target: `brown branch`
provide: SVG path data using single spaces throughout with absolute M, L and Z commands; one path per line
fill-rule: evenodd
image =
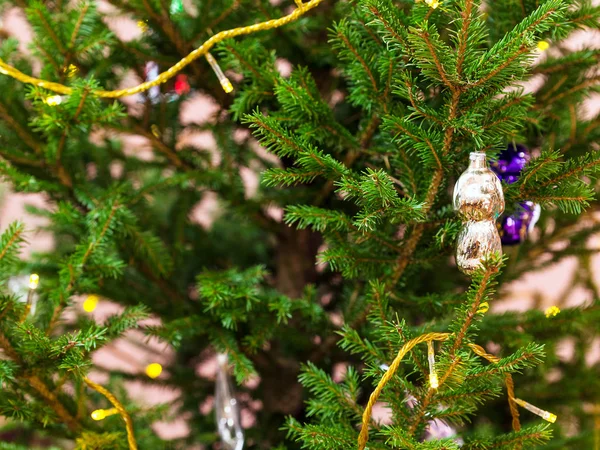
M 416 101 L 413 95 L 412 89 L 412 85 L 410 84 L 408 80 L 406 82 L 410 102 L 414 109 L 420 114 L 426 118 L 436 123 L 441 126 L 443 126 L 443 123 L 437 118 L 420 109 L 417 105 Z
M 4 257 L 6 253 L 14 242 L 20 237 L 23 232 L 23 228 L 19 229 L 17 229 L 13 235 L 9 240 L 0 254 L 0 260 Z
M 380 119 L 375 113 L 359 139 L 361 149 L 366 149 L 369 145 L 380 123 Z M 328 180 L 328 181 L 317 196 L 314 205 L 318 205 L 321 204 L 334 188 L 334 184 L 332 180 Z M 350 150 L 347 154 L 343 162 L 346 167 L 350 169 L 358 157 L 360 156 L 360 152 L 355 150 Z
M 429 38 L 429 33 L 424 30 L 421 34 L 417 33 L 418 36 L 422 37 L 426 44 L 433 59 L 438 72 L 444 84 L 453 92 L 457 92 L 457 87 L 449 80 L 444 68 Z
M 425 223 L 418 223 L 415 227 L 411 235 L 406 244 L 405 250 L 398 259 L 396 269 L 392 277 L 392 282 L 389 287 L 395 286 L 406 268 L 419 242 L 426 227 Z M 435 172 L 425 198 L 424 214 L 426 214 L 433 205 L 435 198 L 443 180 L 443 167 L 438 167 Z M 449 113 L 449 122 L 453 121 L 456 117 L 458 113 L 458 107 L 460 99 L 460 91 L 456 89 L 453 93 Z M 442 154 L 446 154 L 451 150 L 454 131 L 454 127 L 450 126 L 446 130 L 444 140 L 444 146 L 442 150 Z
M 351 44 L 347 38 L 342 32 L 338 32 L 338 37 L 344 42 L 348 49 L 352 52 L 363 67 L 369 77 L 374 90 L 377 92 L 378 89 L 376 81 L 370 69 L 363 58 L 362 58 L 358 52 Z
M 569 76 L 567 75 L 563 75 L 540 99 L 541 101 L 545 101 L 549 99 L 569 78 Z
M 594 77 L 564 92 L 559 94 L 555 98 L 554 96 L 553 103 L 560 99 L 567 97 L 574 93 L 587 88 L 600 84 L 600 77 Z
M 426 411 L 434 396 L 437 391 L 433 389 L 428 389 L 426 396 L 420 404 L 418 411 L 411 424 L 408 430 L 409 435 L 414 434 L 420 423 L 423 419 Z M 448 369 L 439 381 L 439 388 L 443 385 L 454 369 L 460 362 L 460 358 L 455 358 Z
M 159 152 L 165 155 L 170 162 L 175 166 L 183 170 L 190 170 L 179 157 L 175 151 L 165 144 L 162 140 L 158 138 L 152 133 L 146 130 L 140 125 L 136 124 L 133 128 L 136 133 L 143 136 L 148 139 Z M 126 130 L 119 129 L 121 132 Z
M 488 81 L 512 63 L 516 59 L 523 54 L 530 51 L 529 47 L 525 46 L 521 46 L 521 47 L 513 56 L 508 59 L 502 64 L 482 78 L 473 84 L 467 86 L 470 88 L 477 87 L 483 84 Z
M 34 150 L 36 154 L 41 155 L 42 153 L 42 148 L 40 144 L 30 135 L 28 131 L 21 126 L 13 117 L 4 106 L 1 102 L 0 104 L 0 116 L 17 134 L 27 146 Z
M 70 414 L 59 400 L 57 396 L 49 390 L 45 383 L 35 375 L 25 376 L 25 378 L 31 386 L 48 404 L 56 413 L 64 424 L 65 423 L 71 432 L 78 433 L 81 427 L 77 420 Z
M 78 422 L 66 409 L 55 394 L 50 391 L 45 383 L 38 377 L 34 375 L 25 375 L 21 379 L 29 382 L 30 387 L 38 393 L 55 412 L 62 421 L 68 427 L 71 432 L 76 433 L 80 430 L 81 426 Z M 22 365 L 22 362 L 18 354 L 10 342 L 3 333 L 0 332 L 0 347 L 2 347 L 6 356 L 7 356 L 17 364 Z
M 70 41 L 69 46 L 71 49 L 74 47 L 76 39 L 86 14 L 89 8 L 89 4 L 84 3 L 76 24 L 72 33 Z
M 42 23 L 46 31 L 56 46 L 59 51 L 63 54 L 65 53 L 65 49 L 60 40 L 54 31 L 53 27 L 47 22 L 45 17 L 36 7 L 35 11 Z
M 471 324 L 473 319 L 476 315 L 492 275 L 498 271 L 498 267 L 489 267 L 486 271 L 476 293 L 471 309 L 468 311 L 466 319 L 457 335 L 449 354 L 453 357 L 461 345 Z
M 468 38 L 468 29 L 471 23 L 471 19 L 473 3 L 473 0 L 467 0 L 464 9 L 461 14 L 463 18 L 463 22 L 461 30 L 458 37 L 459 39 L 459 47 L 457 53 L 457 72 L 460 77 L 466 53 L 466 49 Z

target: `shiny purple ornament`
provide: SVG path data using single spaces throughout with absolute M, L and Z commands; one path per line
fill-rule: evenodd
M 526 237 L 529 232 L 533 229 L 539 218 L 541 211 L 540 206 L 530 201 L 519 203 L 517 210 L 513 214 L 503 216 L 498 226 L 502 244 L 505 245 L 515 245 L 521 243 Z
M 530 158 L 527 147 L 523 145 L 510 143 L 498 156 L 497 160 L 491 163 L 491 168 L 498 176 L 501 180 L 509 184 L 513 183 L 517 180 Z

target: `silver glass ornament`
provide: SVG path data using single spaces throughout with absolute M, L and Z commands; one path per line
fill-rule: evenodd
M 244 445 L 244 433 L 241 424 L 239 405 L 238 404 L 228 370 L 228 358 L 226 354 L 218 354 L 217 357 L 218 366 L 216 378 L 215 395 L 215 412 L 218 431 L 222 441 L 224 450 L 242 450 Z
M 453 201 L 455 209 L 463 220 L 472 220 L 477 221 L 489 219 L 497 219 L 504 210 L 504 198 L 500 179 L 488 166 L 485 153 L 481 152 L 474 152 L 470 154 L 470 164 L 466 171 L 460 176 L 455 185 Z
M 491 220 L 484 220 L 482 221 L 468 221 L 464 223 L 457 240 L 456 258 L 456 262 L 461 271 L 467 274 L 472 273 L 481 263 L 487 256 L 493 253 L 502 253 L 502 249 L 501 240 L 495 222 Z
M 460 176 L 455 185 L 453 203 L 455 209 L 463 221 L 463 227 L 457 239 L 456 260 L 458 268 L 464 273 L 471 274 L 481 263 L 485 259 L 493 253 L 502 253 L 500 237 L 495 222 L 504 210 L 504 198 L 501 183 L 496 174 L 489 169 L 485 153 L 481 152 L 472 152 L 470 156 L 470 164 L 466 171 Z

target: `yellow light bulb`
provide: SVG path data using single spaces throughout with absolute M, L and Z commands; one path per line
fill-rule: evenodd
M 481 314 L 485 314 L 489 309 L 489 304 L 488 302 L 484 302 L 482 303 L 481 303 L 477 311 L 477 313 Z
M 551 423 L 555 423 L 557 419 L 556 415 L 550 412 L 541 409 L 523 400 L 516 398 L 512 398 L 517 404 L 547 421 Z
M 64 68 L 62 72 L 66 73 L 69 78 L 72 78 L 77 73 L 78 69 L 74 64 L 69 64 L 69 66 Z
M 551 318 L 557 316 L 561 311 L 559 307 L 555 306 L 550 306 L 552 307 L 547 308 L 545 312 L 545 314 L 547 318 Z
M 437 9 L 439 7 L 441 2 L 438 0 L 425 0 L 428 5 L 433 9 Z
M 105 419 L 107 417 L 118 413 L 118 410 L 115 408 L 111 408 L 109 409 L 99 409 L 92 412 L 91 415 L 92 419 L 98 421 Z
M 439 381 L 437 373 L 430 373 L 429 378 L 429 383 L 431 388 L 434 389 L 438 389 L 439 385 Z
M 145 371 L 147 376 L 153 379 L 157 378 L 161 374 L 163 369 L 160 363 L 152 363 L 148 365 L 147 364 Z
M 428 353 L 429 375 L 429 382 L 431 389 L 437 389 L 439 386 L 439 381 L 435 366 L 435 352 L 433 344 L 433 341 L 429 340 L 431 341 L 427 341 Z
M 35 289 L 38 287 L 39 281 L 39 275 L 34 273 L 35 274 L 31 274 L 29 278 L 29 288 L 31 289 Z
M 145 21 L 141 20 L 140 19 L 137 23 L 137 25 L 144 34 L 148 29 L 148 25 Z
M 105 410 L 101 409 L 100 409 L 92 412 L 91 415 L 92 419 L 98 421 L 102 420 L 106 417 L 106 413 Z
M 546 40 L 542 40 L 537 43 L 537 48 L 541 51 L 546 51 L 550 46 L 549 42 L 545 41 Z
M 211 66 L 217 77 L 224 91 L 228 93 L 232 92 L 234 88 L 231 82 L 223 72 L 215 58 L 208 52 L 205 57 Z
M 93 312 L 96 308 L 99 301 L 99 298 L 95 295 L 89 295 L 86 299 L 83 304 L 83 307 L 84 311 L 89 313 Z
M 62 97 L 59 95 L 56 95 L 48 97 L 43 101 L 48 105 L 51 106 L 56 106 L 61 104 L 62 102 Z
M 233 86 L 229 79 L 225 78 L 227 79 L 220 80 L 220 82 L 224 91 L 227 93 L 229 93 L 233 91 Z

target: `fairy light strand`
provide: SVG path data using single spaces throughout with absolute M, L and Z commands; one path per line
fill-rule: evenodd
M 428 352 L 429 374 L 429 382 L 431 389 L 438 389 L 439 385 L 439 381 L 435 366 L 435 356 L 433 342 L 432 340 L 427 341 Z
M 516 398 L 512 399 L 520 406 L 526 409 L 536 415 L 551 423 L 555 423 L 557 419 L 556 415 L 550 412 L 541 409 L 523 400 Z
M 192 62 L 205 55 L 219 42 L 239 36 L 252 34 L 261 31 L 277 28 L 293 22 L 323 2 L 325 0 L 312 0 L 302 3 L 288 15 L 282 17 L 251 25 L 222 31 L 214 35 L 174 65 L 161 74 L 155 79 L 131 88 L 110 91 L 104 90 L 95 90 L 90 92 L 98 97 L 107 98 L 120 98 L 146 91 L 152 87 L 160 85 L 170 79 Z M 22 82 L 46 89 L 59 94 L 69 95 L 73 92 L 73 88 L 58 83 L 36 78 L 25 74 L 0 59 L 0 72 Z
M 95 295 L 89 295 L 84 301 L 82 306 L 85 312 L 89 313 L 93 312 L 96 308 L 98 304 L 99 300 L 99 297 Z
M 86 377 L 82 379 L 88 386 L 104 396 L 105 396 L 121 416 L 125 423 L 129 450 L 139 450 L 135 439 L 133 427 L 133 423 L 130 416 L 118 399 L 109 391 L 105 388 Z
M 162 365 L 158 363 L 151 363 L 146 366 L 145 371 L 146 375 L 151 379 L 155 379 L 160 376 L 163 370 Z
M 61 104 L 62 102 L 62 97 L 59 95 L 53 95 L 55 96 L 51 96 L 47 97 L 43 100 L 45 104 L 49 105 L 50 106 L 56 106 Z
M 545 310 L 545 314 L 546 318 L 552 318 L 558 315 L 561 311 L 559 307 L 555 306 L 551 306 Z
M 369 429 L 373 408 L 386 385 L 392 379 L 399 367 L 404 357 L 417 345 L 425 342 L 428 346 L 428 357 L 433 351 L 433 341 L 445 341 L 452 335 L 449 333 L 427 333 L 412 339 L 404 344 L 399 350 L 397 355 L 387 369 L 369 398 L 362 415 L 362 422 L 360 432 L 357 440 L 358 450 L 365 450 L 369 437 Z M 510 403 L 519 405 L 524 408 L 550 422 L 553 423 L 558 419 L 556 415 L 536 407 L 522 400 L 513 397 L 514 386 L 509 373 L 508 378 L 506 382 Z M 493 363 L 497 363 L 501 359 L 493 355 L 487 354 L 483 348 L 475 344 L 471 343 L 467 345 L 478 355 L 488 360 Z M 515 420 L 513 415 L 513 426 Z
M 100 421 L 105 419 L 107 417 L 117 414 L 119 414 L 119 411 L 115 408 L 111 408 L 109 409 L 100 409 L 96 410 L 91 413 L 91 418 L 96 421 Z
M 38 287 L 40 278 L 38 274 L 32 273 L 29 278 L 29 282 L 28 285 L 29 289 L 26 301 L 25 310 L 21 319 L 21 322 L 24 322 L 29 315 L 32 308 L 34 299 L 35 291 Z
M 215 59 L 209 52 L 205 56 L 208 62 L 215 73 L 223 89 L 227 93 L 231 93 L 233 90 L 233 86 L 231 82 L 223 72 L 217 61 Z

